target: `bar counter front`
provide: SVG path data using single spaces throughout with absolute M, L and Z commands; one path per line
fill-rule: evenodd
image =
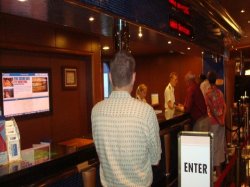
M 41 161 L 31 163 L 23 160 L 14 162 L 0 166 L 0 186 L 46 186 L 46 181 L 50 180 L 52 176 L 63 175 L 70 171 L 75 171 L 77 167 L 83 163 L 86 163 L 90 169 L 93 164 L 96 169 L 99 161 L 98 160 L 94 145 L 92 139 L 76 138 L 55 144 L 51 144 L 50 149 L 49 158 Z M 154 179 L 152 186 L 156 186 L 164 180 L 167 180 L 169 183 L 177 181 L 178 171 L 178 146 L 177 137 L 179 132 L 181 131 L 190 129 L 190 118 L 189 114 L 173 111 L 157 114 L 160 128 L 160 133 L 162 148 L 162 154 L 160 164 L 153 167 Z M 97 170 L 94 176 L 99 176 Z M 84 187 L 87 181 L 83 179 Z M 62 180 L 58 177 L 53 177 L 55 179 Z M 98 184 L 94 186 L 98 186 Z

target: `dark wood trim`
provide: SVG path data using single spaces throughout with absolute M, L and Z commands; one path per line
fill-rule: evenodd
M 74 50 L 60 48 L 45 46 L 46 47 L 36 45 L 24 44 L 17 43 L 13 43 L 7 42 L 9 43 L 1 42 L 0 43 L 0 49 L 17 50 L 21 50 L 31 52 L 36 52 L 51 53 L 66 54 L 71 55 L 84 56 L 89 55 L 93 55 L 93 52 L 86 51 Z

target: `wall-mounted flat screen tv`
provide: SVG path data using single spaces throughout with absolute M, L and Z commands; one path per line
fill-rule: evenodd
M 26 70 L 10 69 L 0 69 L 1 78 L 2 100 L 1 106 L 4 117 L 10 117 L 28 115 L 32 114 L 49 113 L 52 111 L 51 104 L 51 92 L 50 87 L 51 89 L 50 80 L 51 78 L 49 70 L 40 69 L 34 70 L 30 70 L 24 69 Z

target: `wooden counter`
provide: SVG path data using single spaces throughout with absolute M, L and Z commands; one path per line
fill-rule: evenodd
M 0 186 L 32 186 L 42 179 L 46 179 L 48 177 L 56 174 L 67 169 L 75 166 L 80 163 L 91 160 L 95 160 L 97 156 L 93 142 L 91 139 L 76 138 L 68 141 L 61 142 L 56 145 L 51 145 L 51 154 L 50 159 L 38 164 L 33 164 L 22 161 L 8 164 L 0 167 Z M 178 149 L 177 136 L 180 131 L 184 130 L 188 130 L 190 119 L 189 115 L 184 113 L 176 112 L 171 113 L 162 113 L 157 115 L 158 121 L 159 121 L 161 142 L 162 144 L 162 155 L 160 163 L 158 167 L 153 167 L 154 177 L 154 181 L 152 186 L 158 186 L 158 182 L 164 180 L 168 175 L 169 181 L 177 179 L 178 170 L 177 166 L 178 160 Z
M 157 115 L 158 120 L 159 122 L 160 130 L 160 134 L 162 150 L 161 160 L 159 166 L 157 167 L 153 167 L 154 171 L 154 182 L 152 186 L 157 186 L 157 181 L 161 181 L 165 179 L 167 179 L 169 184 L 177 180 L 178 174 L 178 132 L 186 130 L 190 130 L 190 115 L 186 113 L 184 113 L 177 111 L 172 110 L 172 111 L 162 113 Z
M 51 148 L 50 159 L 41 163 L 34 164 L 23 161 L 19 161 L 7 164 L 7 165 L 0 166 L 0 187 L 7 186 L 28 186 L 42 179 L 56 174 L 62 171 L 77 165 L 77 164 L 97 158 L 94 145 L 92 140 L 79 138 L 69 142 L 62 142 L 63 145 L 52 145 Z

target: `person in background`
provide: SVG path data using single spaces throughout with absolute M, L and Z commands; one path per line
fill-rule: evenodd
M 204 97 L 196 80 L 195 74 L 194 74 L 190 71 L 185 75 L 185 79 L 187 86 L 186 96 L 185 101 L 183 106 L 178 107 L 181 111 L 185 112 L 190 113 L 192 121 L 193 130 L 196 131 L 209 131 L 209 126 L 210 122 L 207 113 L 207 108 Z
M 178 76 L 176 72 L 171 72 L 169 78 L 170 78 L 170 82 L 169 83 L 166 87 L 164 92 L 165 106 L 164 104 L 165 108 L 165 111 L 172 110 L 175 108 L 175 98 L 174 89 L 178 82 Z
M 147 102 L 146 100 L 147 90 L 147 86 L 145 84 L 141 84 L 137 87 L 136 94 L 136 99 L 141 100 L 139 101 Z
M 207 79 L 205 74 L 201 73 L 198 78 L 198 84 L 200 85 L 203 81 Z
M 202 92 L 204 97 L 205 97 L 205 95 L 208 90 L 210 86 L 210 84 L 206 76 L 207 75 L 201 74 L 200 77 L 201 82 L 200 83 L 200 88 Z
M 104 187 L 116 186 L 123 187 L 131 186 L 148 187 L 152 184 L 153 179 L 152 165 L 156 165 L 159 163 L 161 156 L 161 144 L 159 134 L 159 125 L 153 108 L 148 104 L 140 101 L 132 97 L 131 94 L 135 79 L 135 61 L 132 55 L 125 51 L 119 51 L 111 62 L 109 76 L 113 89 L 109 98 L 98 103 L 93 107 L 91 115 L 92 129 L 92 133 L 94 142 L 100 163 L 100 174 L 101 182 Z
M 225 160 L 225 124 L 226 106 L 223 93 L 217 88 L 215 84 L 217 77 L 216 73 L 214 72 L 208 72 L 208 76 L 207 77 L 210 84 L 211 85 L 206 94 L 205 97 L 208 109 L 208 114 L 210 118 L 211 122 L 210 130 L 214 135 L 214 161 L 213 161 L 216 174 L 217 178 L 221 173 L 221 165 Z

